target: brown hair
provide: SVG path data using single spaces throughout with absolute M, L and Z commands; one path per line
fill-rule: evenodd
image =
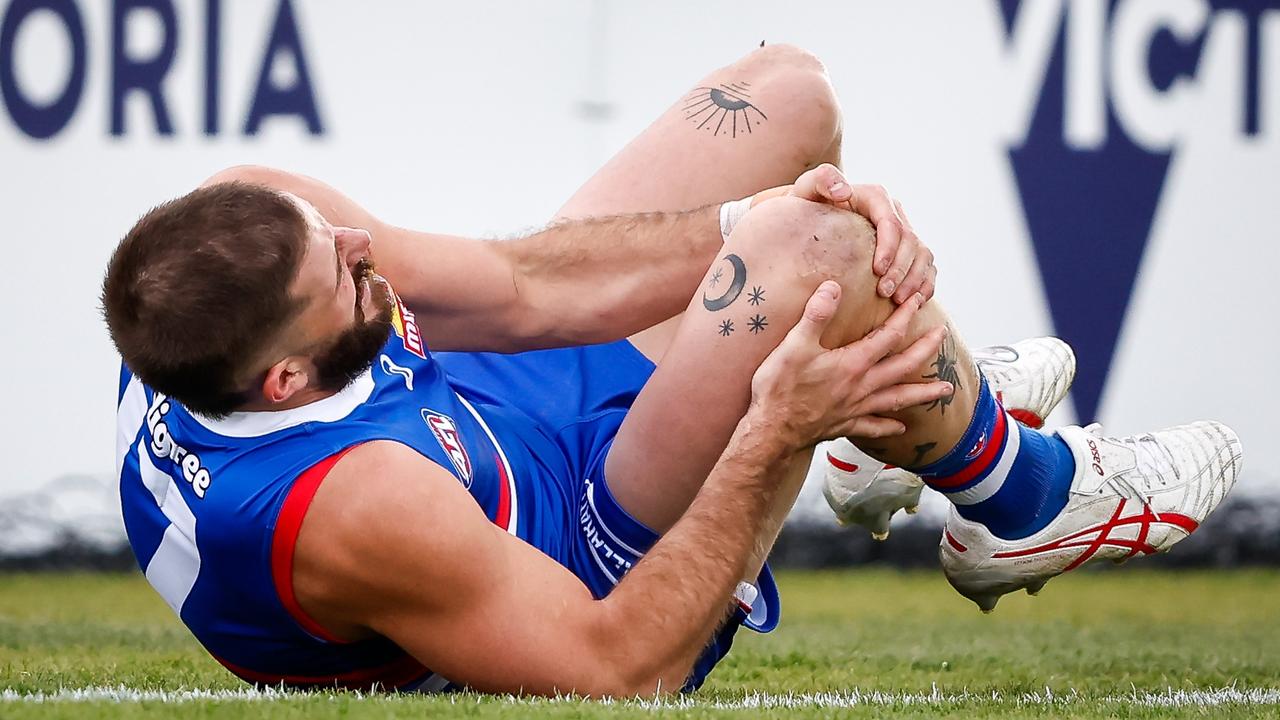
M 207 186 L 149 210 L 118 245 L 108 265 L 102 293 L 102 308 L 112 339 L 128 368 L 145 383 L 175 399 L 194 412 L 213 417 L 223 417 L 247 400 L 247 391 L 236 382 L 247 369 L 244 364 L 272 340 L 301 305 L 288 292 L 306 251 L 307 223 L 297 205 L 279 192 L 262 186 L 233 182 Z

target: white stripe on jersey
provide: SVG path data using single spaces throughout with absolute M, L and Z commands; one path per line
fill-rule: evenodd
M 196 519 L 172 477 L 156 468 L 152 461 L 144 439 L 137 444 L 141 481 L 154 498 L 161 511 L 170 522 L 163 535 L 159 546 L 145 569 L 145 576 L 174 612 L 180 615 L 181 609 L 192 589 L 199 573 L 201 562 L 195 539 Z
M 117 437 L 115 461 L 116 479 L 120 479 L 125 458 L 136 440 L 143 425 L 148 407 L 145 390 L 140 380 L 132 374 L 117 410 Z
M 455 392 L 457 398 L 476 420 L 490 440 L 497 452 L 504 468 L 508 483 L 510 502 L 510 516 L 507 530 L 512 536 L 517 536 L 518 502 L 514 473 L 504 452 L 490 428 L 474 407 L 464 398 Z

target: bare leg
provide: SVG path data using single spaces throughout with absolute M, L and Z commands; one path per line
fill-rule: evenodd
M 840 164 L 840 121 L 838 107 L 821 63 L 810 54 L 788 45 L 766 46 L 707 76 L 599 170 L 559 211 L 558 217 L 572 218 L 649 211 L 674 211 L 694 208 L 746 196 L 769 187 L 790 183 L 807 169 L 825 162 Z M 678 322 L 671 320 L 631 337 L 633 343 L 653 361 L 660 360 L 673 336 Z M 748 102 L 750 107 L 728 112 L 721 105 L 735 106 L 741 102 Z M 712 97 L 711 88 L 727 93 Z
M 633 406 L 607 459 L 606 470 L 610 487 L 621 504 L 639 520 L 660 531 L 670 527 L 688 507 L 748 405 L 753 372 L 796 321 L 813 290 L 825 279 L 835 279 L 845 288 L 840 309 L 822 341 L 831 348 L 861 338 L 890 315 L 893 303 L 877 296 L 871 262 L 875 236 L 870 224 L 854 214 L 789 197 L 767 202 L 747 215 L 707 274 L 704 284 L 689 306 L 668 352 Z M 966 429 L 976 401 L 976 370 L 962 342 L 953 333 L 935 362 L 920 369 L 922 380 L 941 369 L 957 390 L 949 400 L 929 408 L 912 408 L 896 415 L 909 426 L 906 435 L 877 441 L 871 453 L 893 464 L 916 465 L 932 461 L 952 448 Z M 922 308 L 904 345 L 948 320 L 936 301 Z M 779 525 L 794 498 L 794 492 L 777 511 Z M 788 490 L 798 491 L 799 481 L 788 481 Z

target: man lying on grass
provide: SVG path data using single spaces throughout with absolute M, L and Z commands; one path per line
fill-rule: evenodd
M 544 231 L 503 243 L 411 232 L 381 222 L 332 188 L 309 178 L 261 168 L 236 168 L 146 214 L 122 240 L 109 265 L 102 299 L 110 333 L 123 359 L 118 418 L 118 463 L 128 536 L 148 579 L 209 651 L 240 678 L 267 684 L 427 690 L 466 686 L 487 691 L 628 696 L 697 687 L 726 652 L 739 625 L 766 632 L 779 621 L 779 597 L 764 560 L 803 481 L 815 442 L 843 436 L 880 461 L 913 470 L 953 500 L 943 564 L 953 585 L 983 605 L 1095 558 L 1165 549 L 1192 531 L 1220 500 L 1238 473 L 1239 443 L 1222 425 L 1202 424 L 1133 439 L 1109 440 L 1073 427 L 1048 436 L 1020 425 L 1004 408 L 932 296 L 933 261 L 882 189 L 850 185 L 824 158 L 839 151 L 839 124 L 824 76 L 802 52 L 760 51 L 712 76 L 704 86 L 747 79 L 770 121 L 732 140 L 697 132 L 676 107 L 609 163 Z M 1134 526 L 1127 540 L 1073 540 L 1098 522 Z M 795 184 L 720 206 L 715 202 L 788 181 Z M 718 168 L 709 184 L 696 169 Z

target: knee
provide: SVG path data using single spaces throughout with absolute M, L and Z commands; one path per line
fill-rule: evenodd
M 840 107 L 824 65 L 818 57 L 806 50 L 792 45 L 777 44 L 763 46 L 736 63 L 744 78 L 758 78 L 750 81 L 761 86 L 761 92 L 752 94 L 761 99 L 760 109 L 774 122 L 781 123 L 787 136 L 799 143 L 798 151 L 809 166 L 817 164 L 819 158 L 826 159 L 833 145 L 838 142 L 842 124 Z
M 825 75 L 826 71 L 825 65 L 815 54 L 799 46 L 783 43 L 778 43 L 769 45 L 764 45 L 750 53 L 744 61 L 750 63 L 771 68 L 796 70 L 813 72 Z
M 761 258 L 771 264 L 791 267 L 798 276 L 816 280 L 832 278 L 848 280 L 865 276 L 874 288 L 874 275 L 871 267 L 876 242 L 874 226 L 861 215 L 825 204 L 789 197 L 782 197 L 767 201 L 747 213 L 729 238 L 729 244 L 741 253 Z

